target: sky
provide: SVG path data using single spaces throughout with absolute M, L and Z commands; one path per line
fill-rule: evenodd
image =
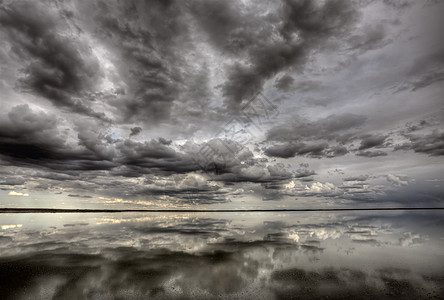
M 0 0 L 0 207 L 111 208 L 222 208 L 238 209 L 261 208 L 392 207 L 444 207 L 444 85 L 443 1 L 354 1 L 238 0 L 216 1 L 212 0 L 50 1 Z

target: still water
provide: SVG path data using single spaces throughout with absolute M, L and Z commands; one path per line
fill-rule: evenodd
M 444 298 L 444 210 L 432 211 L 324 212 L 186 213 L 60 213 L 0 214 L 0 293 L 2 299 L 320 299 L 431 299 Z

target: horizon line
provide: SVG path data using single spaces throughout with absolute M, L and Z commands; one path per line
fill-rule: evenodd
M 69 209 L 47 208 L 0 208 L 0 214 L 3 213 L 112 213 L 135 212 L 188 212 L 313 212 L 346 211 L 379 211 L 424 210 L 444 210 L 444 207 L 388 207 L 384 208 L 311 208 L 291 209 L 293 208 L 285 209 L 208 209 L 210 210 L 204 209 Z

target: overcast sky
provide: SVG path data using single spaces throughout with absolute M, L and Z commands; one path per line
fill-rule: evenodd
M 267 1 L 161 0 L 155 1 L 22 1 L 2 0 L 0 6 L 0 207 L 80 207 L 165 208 L 198 206 L 202 208 L 239 208 L 403 206 L 444 206 L 444 87 L 443 1 Z

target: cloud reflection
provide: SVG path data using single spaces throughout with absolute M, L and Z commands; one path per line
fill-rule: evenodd
M 0 242 L 0 294 L 7 299 L 23 299 L 31 297 L 38 299 L 205 299 L 227 298 L 236 299 L 287 299 L 296 297 L 317 299 L 328 296 L 332 298 L 420 298 L 444 295 L 441 286 L 444 279 L 441 231 L 443 219 L 442 212 L 386 212 L 381 216 L 368 212 L 352 215 L 345 213 L 236 214 L 115 214 L 80 214 L 69 220 L 56 214 L 45 215 L 45 224 L 38 218 L 29 218 L 22 226 L 3 230 Z M 0 216 L 0 221 L 7 221 L 8 216 Z M 48 220 L 53 221 L 51 226 L 47 226 Z

